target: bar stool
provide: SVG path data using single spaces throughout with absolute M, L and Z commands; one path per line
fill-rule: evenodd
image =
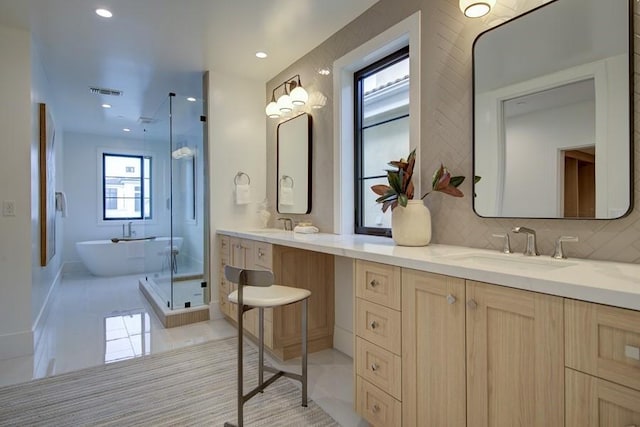
M 237 403 L 238 408 L 237 421 L 237 427 L 243 427 L 243 404 L 283 376 L 300 381 L 302 386 L 302 406 L 307 407 L 307 301 L 312 292 L 305 289 L 275 285 L 273 273 L 269 271 L 242 269 L 230 266 L 225 266 L 225 278 L 229 281 L 238 285 L 237 290 L 228 295 L 229 302 L 238 304 L 237 317 L 238 328 Z M 302 374 L 297 374 L 279 370 L 264 365 L 264 309 L 291 304 L 302 301 L 302 360 L 301 364 Z M 243 389 L 243 313 L 254 308 L 259 308 L 259 370 L 258 385 L 245 395 Z M 274 374 L 268 379 L 264 381 L 264 370 Z M 227 422 L 224 427 L 233 427 L 234 425 Z

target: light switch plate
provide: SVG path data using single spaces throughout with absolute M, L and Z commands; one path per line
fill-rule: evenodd
M 6 217 L 16 216 L 15 209 L 15 201 L 13 200 L 3 200 L 2 205 L 2 215 Z

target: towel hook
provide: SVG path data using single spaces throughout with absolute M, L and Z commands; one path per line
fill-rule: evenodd
M 280 180 L 282 187 L 283 182 L 290 182 L 290 186 L 287 188 L 293 188 L 294 186 L 294 181 L 292 177 L 287 175 L 283 175 Z
M 234 178 L 234 183 L 236 186 L 239 185 L 240 181 L 244 175 L 245 178 L 246 176 L 247 181 L 247 185 L 251 184 L 250 183 L 250 179 L 249 175 L 241 171 L 238 171 Z

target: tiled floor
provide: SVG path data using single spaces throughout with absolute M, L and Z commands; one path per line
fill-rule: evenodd
M 157 353 L 210 340 L 223 338 L 235 335 L 235 329 L 224 320 L 208 321 L 170 329 L 163 327 L 138 289 L 137 275 L 114 278 L 99 278 L 77 273 L 65 276 L 55 294 L 40 349 L 36 349 L 36 354 L 43 355 L 37 363 L 38 357 L 26 357 L 0 361 L 0 385 L 24 382 L 36 377 L 61 373 L 146 354 Z M 343 426 L 367 426 L 352 410 L 353 395 L 352 388 L 352 359 L 337 351 L 327 350 L 309 355 L 309 396 Z M 296 370 L 299 365 L 299 358 L 284 363 L 288 369 Z

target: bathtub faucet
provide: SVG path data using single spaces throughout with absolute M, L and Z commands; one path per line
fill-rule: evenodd
M 132 230 L 132 226 L 133 222 L 131 221 L 129 221 L 127 225 L 127 231 L 125 234 L 125 224 L 122 224 L 122 234 L 123 238 L 130 238 L 135 235 L 135 231 Z

